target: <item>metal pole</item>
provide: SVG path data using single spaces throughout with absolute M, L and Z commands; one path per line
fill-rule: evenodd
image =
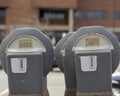
M 73 32 L 74 24 L 74 11 L 71 7 L 71 9 L 69 9 L 69 32 Z

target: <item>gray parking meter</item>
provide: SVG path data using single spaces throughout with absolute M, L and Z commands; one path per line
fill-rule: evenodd
M 35 28 L 19 28 L 10 33 L 3 41 L 1 45 L 0 51 L 1 53 L 1 62 L 4 69 L 7 72 L 8 76 L 9 88 L 9 92 L 11 95 L 16 94 L 15 96 L 18 94 L 34 94 L 38 96 L 44 96 L 43 94 L 47 94 L 45 96 L 48 96 L 47 89 L 47 80 L 46 76 L 48 73 L 52 68 L 53 61 L 54 57 L 53 54 L 53 49 L 52 45 L 50 41 L 42 32 Z
M 65 80 L 66 89 L 65 92 L 65 96 L 76 96 L 76 78 L 72 78 L 75 77 L 75 74 L 69 74 L 70 69 L 71 71 L 75 69 L 74 67 L 69 66 L 69 64 L 67 64 L 64 62 L 65 58 L 64 60 L 65 54 L 65 48 L 68 41 L 72 36 L 74 33 L 75 32 L 70 32 L 57 43 L 55 51 L 56 63 L 62 72 L 64 72 Z
M 57 44 L 55 50 L 55 59 L 56 63 L 62 72 L 64 72 L 63 63 L 62 59 L 62 55 L 63 51 L 62 53 L 63 50 L 62 50 L 65 46 L 66 43 L 69 38 L 73 33 L 74 32 L 70 32 L 66 34 L 67 35 L 63 37 Z
M 66 46 L 66 61 L 68 62 L 70 59 L 74 61 L 76 72 L 77 90 L 77 96 L 112 96 L 112 84 L 111 86 L 112 79 L 111 81 L 112 72 L 114 72 L 117 67 L 119 63 L 120 55 L 120 48 L 119 43 L 115 36 L 114 36 L 104 28 L 99 26 L 94 26 L 92 27 L 83 27 L 78 30 L 71 38 L 68 42 Z

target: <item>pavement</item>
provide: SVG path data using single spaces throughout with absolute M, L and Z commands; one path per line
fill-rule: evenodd
M 57 69 L 58 70 L 53 71 L 49 73 L 47 78 L 49 79 L 47 80 L 48 82 L 47 81 L 48 85 L 48 88 L 50 96 L 64 96 L 65 85 L 64 80 L 64 74 Z M 8 82 L 6 73 L 2 70 L 0 70 L 0 96 L 8 96 Z
M 3 70 L 0 70 L 0 96 L 7 96 L 7 95 L 4 95 L 6 92 L 5 92 L 8 89 L 8 80 L 7 80 L 7 76 L 6 73 Z M 4 93 L 4 94 L 3 94 Z

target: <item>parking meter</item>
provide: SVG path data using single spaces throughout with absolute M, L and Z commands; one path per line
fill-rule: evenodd
M 70 32 L 66 34 L 57 44 L 55 50 L 55 59 L 56 63 L 62 72 L 64 72 L 63 63 L 62 59 L 62 55 L 63 51 L 62 53 L 63 50 L 62 50 L 65 46 L 66 43 L 69 38 L 73 33 L 74 32 Z
M 74 78 L 75 76 L 75 74 L 69 74 L 70 69 L 71 70 L 72 70 L 76 69 L 74 67 L 70 67 L 68 63 L 67 65 L 64 61 L 65 59 L 64 60 L 65 54 L 65 48 L 68 41 L 72 36 L 74 33 L 75 32 L 70 32 L 58 42 L 56 46 L 55 53 L 56 63 L 62 72 L 64 72 L 65 80 L 66 89 L 65 90 L 65 96 L 76 96 L 76 78 Z
M 9 89 L 9 94 L 13 96 L 15 93 L 15 96 L 21 94 L 31 95 L 31 94 L 39 96 L 47 96 L 49 95 L 47 91 L 47 75 L 52 68 L 53 61 L 54 59 L 53 52 L 53 48 L 51 43 L 47 36 L 45 36 L 42 32 L 35 28 L 19 28 L 10 33 L 3 41 L 1 45 L 0 51 L 1 53 L 1 62 L 4 69 L 8 75 Z M 44 95 L 45 94 L 47 95 Z
M 78 30 L 77 31 L 71 38 L 68 42 L 66 46 L 66 57 L 67 63 L 69 60 L 73 60 L 75 65 L 76 72 L 77 90 L 77 96 L 112 96 L 112 82 L 111 78 L 112 74 L 118 66 L 120 57 L 120 48 L 119 43 L 117 39 L 112 33 L 108 32 L 105 28 L 98 26 L 93 26 L 89 27 L 83 27 Z M 73 59 L 70 59 L 71 58 Z

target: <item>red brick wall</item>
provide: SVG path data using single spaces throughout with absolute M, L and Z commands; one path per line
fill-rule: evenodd
M 113 19 L 113 15 L 114 5 L 113 7 L 114 1 L 117 1 L 115 0 L 78 0 L 78 9 L 81 10 L 86 11 L 84 10 L 91 11 L 104 11 L 108 12 L 108 19 L 102 20 L 103 19 L 99 20 L 94 19 L 96 20 L 75 20 L 75 25 L 78 26 L 94 25 L 99 25 L 112 27 L 114 22 Z M 119 4 L 120 6 L 120 3 Z
M 36 7 L 40 7 L 53 8 L 76 8 L 77 6 L 77 1 L 79 0 L 33 0 L 33 5 Z
M 30 24 L 34 25 L 38 25 L 39 23 L 39 16 L 38 18 L 39 13 L 39 9 L 42 8 L 64 8 L 68 9 L 70 8 L 74 8 L 78 10 L 82 10 L 95 11 L 107 11 L 108 13 L 108 19 L 106 20 L 75 20 L 74 26 L 78 26 L 95 25 L 101 25 L 109 27 L 120 27 L 120 20 L 115 20 L 114 17 L 113 12 L 114 14 L 114 10 L 120 10 L 120 0 L 0 0 L 0 7 L 6 7 L 7 9 L 6 23 L 9 24 L 28 25 L 26 24 L 30 25 Z
M 0 0 L 0 7 L 8 7 L 9 5 L 9 0 Z
M 10 0 L 9 6 L 11 7 L 7 8 L 7 24 L 25 24 L 23 25 L 30 24 L 34 24 L 34 21 L 38 19 L 38 14 L 36 10 L 38 9 L 34 8 L 33 8 L 31 0 Z

